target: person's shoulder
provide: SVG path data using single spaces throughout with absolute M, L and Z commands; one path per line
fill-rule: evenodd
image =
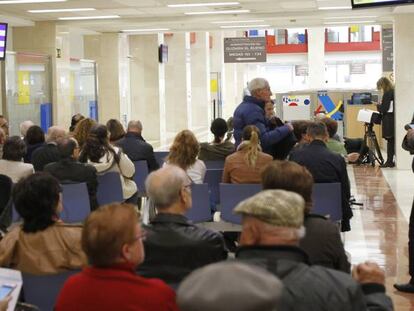
M 146 287 L 150 288 L 154 288 L 158 293 L 162 293 L 170 295 L 173 295 L 174 293 L 172 289 L 163 281 L 161 279 L 153 278 L 144 278 L 140 276 L 139 275 L 140 280 L 145 283 L 146 283 Z
M 266 162 L 273 161 L 273 157 L 270 155 L 266 153 L 262 152 L 259 153 L 259 154 Z
M 338 232 L 338 228 L 335 224 L 330 221 L 325 217 L 321 215 L 315 214 L 308 214 L 305 218 L 305 219 L 304 223 L 305 227 L 309 227 L 317 228 L 326 232 Z

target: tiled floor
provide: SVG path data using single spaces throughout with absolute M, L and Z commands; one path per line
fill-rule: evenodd
M 385 269 L 387 291 L 394 301 L 395 310 L 402 311 L 414 310 L 414 294 L 402 294 L 393 289 L 392 284 L 396 282 L 404 282 L 408 280 L 407 234 L 408 228 L 408 219 L 414 194 L 414 175 L 410 170 L 405 171 L 394 169 L 387 169 L 373 168 L 369 166 L 349 167 L 352 192 L 358 202 L 364 203 L 363 207 L 355 206 L 353 218 L 351 224 L 353 230 L 345 235 L 345 249 L 350 253 L 352 263 L 354 264 L 368 260 L 376 261 L 379 265 Z

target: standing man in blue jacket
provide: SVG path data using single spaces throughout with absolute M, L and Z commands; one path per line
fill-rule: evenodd
M 243 101 L 236 109 L 233 116 L 234 134 L 236 148 L 240 144 L 244 127 L 248 125 L 254 125 L 259 129 L 261 146 L 264 152 L 272 154 L 272 149 L 276 148 L 275 145 L 285 138 L 293 131 L 293 127 L 289 123 L 285 125 L 271 129 L 269 124 L 266 118 L 264 109 L 265 103 L 269 101 L 272 94 L 268 81 L 263 78 L 255 78 L 249 82 L 247 87 L 251 95 L 245 95 Z

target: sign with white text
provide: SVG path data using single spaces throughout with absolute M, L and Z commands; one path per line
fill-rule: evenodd
M 235 38 L 224 38 L 224 63 L 244 63 L 265 62 L 267 61 L 266 44 L 266 37 L 239 37 Z

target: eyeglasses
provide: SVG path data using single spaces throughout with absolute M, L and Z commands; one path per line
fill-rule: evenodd
M 135 237 L 133 241 L 133 242 L 138 241 L 140 240 L 145 241 L 147 236 L 147 231 L 146 231 L 143 229 L 141 229 L 141 233 L 136 236 Z
M 187 189 L 189 189 L 187 190 L 191 192 L 191 186 L 192 184 L 191 183 L 183 186 L 183 187 Z

